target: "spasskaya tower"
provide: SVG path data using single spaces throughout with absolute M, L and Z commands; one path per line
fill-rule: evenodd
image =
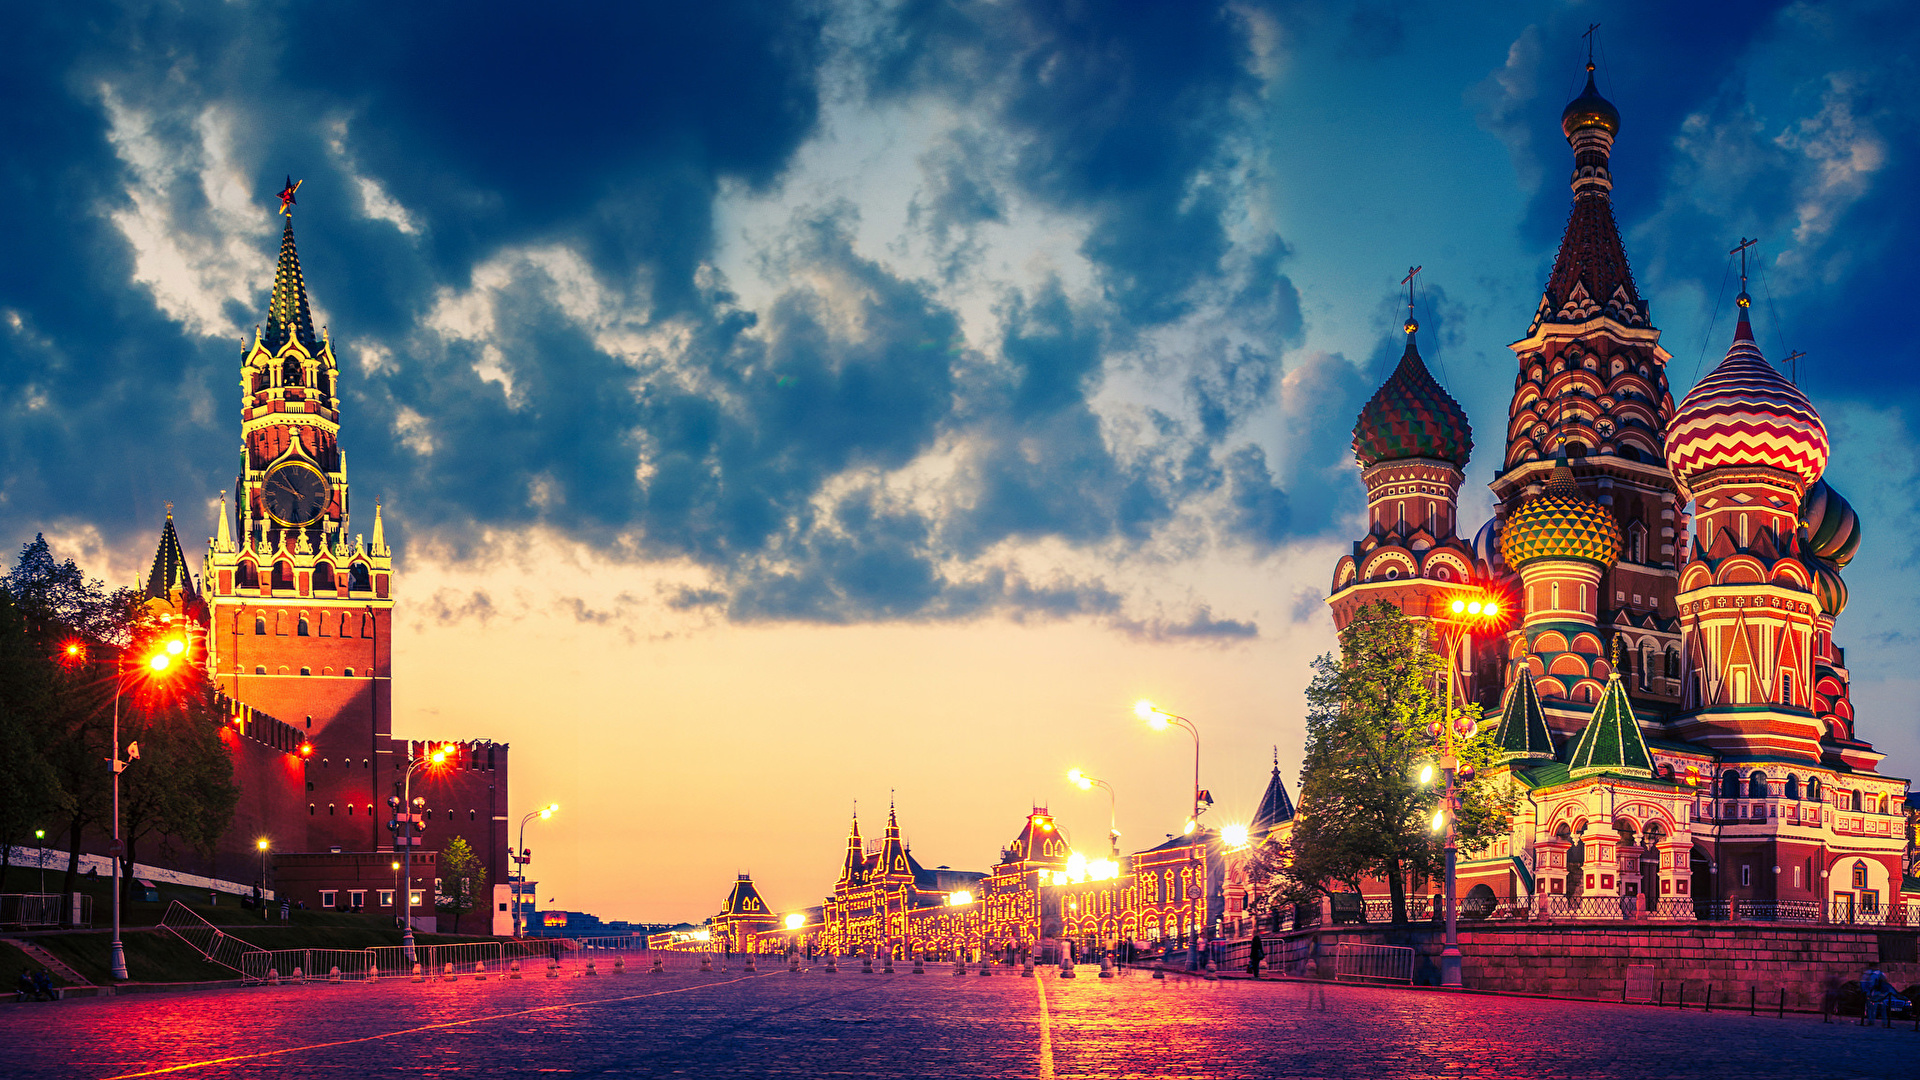
M 382 778 L 391 779 L 391 555 L 379 506 L 375 505 L 370 538 L 354 532 L 345 453 L 340 444 L 339 368 L 327 334 L 314 328 L 291 223 L 295 183 L 281 195 L 285 225 L 266 322 L 243 349 L 241 364 L 241 460 L 230 508 L 224 496 L 205 564 L 204 587 L 211 610 L 210 648 L 214 676 L 225 692 L 300 729 L 312 746 L 304 760 L 309 850 L 375 851 L 388 842 Z

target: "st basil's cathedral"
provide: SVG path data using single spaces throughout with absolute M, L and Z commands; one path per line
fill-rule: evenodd
M 1882 756 L 1858 736 L 1835 622 L 1848 602 L 1842 574 L 1862 539 L 1855 511 L 1823 478 L 1831 445 L 1815 406 L 1756 347 L 1744 285 L 1726 358 L 1675 407 L 1658 330 L 1633 278 L 1613 212 L 1610 154 L 1621 116 L 1596 88 L 1590 63 L 1585 91 L 1565 108 L 1561 125 L 1574 154 L 1570 217 L 1538 307 L 1512 350 L 1517 365 L 1501 460 L 1492 481 L 1495 515 L 1469 535 L 1457 521 L 1457 497 L 1474 444 L 1469 418 L 1426 369 L 1409 316 L 1401 363 L 1360 412 L 1352 442 L 1368 497 L 1368 532 L 1335 567 L 1329 604 L 1341 630 L 1367 605 L 1384 601 L 1415 617 L 1444 624 L 1451 600 L 1473 585 L 1511 598 L 1509 628 L 1476 636 L 1459 661 L 1460 700 L 1497 742 L 1503 776 L 1521 789 L 1510 834 L 1461 864 L 1460 888 L 1468 906 L 1520 905 L 1590 917 L 1618 911 L 1691 918 L 1701 907 L 1774 918 L 1879 921 L 1901 900 L 1906 781 L 1877 772 Z

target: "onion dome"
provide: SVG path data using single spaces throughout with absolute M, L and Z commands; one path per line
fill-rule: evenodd
M 1825 614 L 1836 619 L 1844 610 L 1848 602 L 1848 590 L 1837 569 L 1831 564 L 1819 559 L 1807 560 L 1807 566 L 1813 577 L 1813 590 Z
M 1443 460 L 1463 469 L 1472 452 L 1471 424 L 1461 407 L 1435 382 L 1418 353 L 1414 335 L 1418 324 L 1408 320 L 1406 349 L 1397 368 L 1360 411 L 1354 431 L 1352 447 L 1362 467 L 1370 467 L 1383 461 L 1423 458 Z
M 1506 564 L 1516 569 L 1543 559 L 1582 560 L 1609 568 L 1618 558 L 1623 547 L 1622 533 L 1612 513 L 1581 493 L 1568 466 L 1556 466 L 1542 492 L 1524 502 L 1500 531 L 1500 552 Z
M 1497 516 L 1489 519 L 1477 532 L 1472 543 L 1472 548 L 1475 558 L 1486 567 L 1489 574 L 1495 577 L 1503 576 L 1511 572 L 1502 557 L 1498 541 L 1501 522 Z
M 1854 556 L 1862 539 L 1857 513 L 1823 478 L 1809 487 L 1800 507 L 1800 520 L 1808 529 L 1811 554 L 1833 565 L 1834 569 L 1844 569 Z
M 1583 92 L 1564 108 L 1562 120 L 1563 133 L 1570 141 L 1577 131 L 1588 128 L 1600 128 L 1605 130 L 1609 136 L 1617 135 L 1621 118 L 1616 108 L 1598 92 L 1595 82 L 1593 65 L 1589 62 L 1587 81 Z
M 1755 345 L 1747 315 L 1748 298 L 1742 292 L 1739 322 L 1734 341 L 1724 361 L 1687 395 L 1669 423 L 1664 449 L 1674 480 L 1690 491 L 1697 476 L 1722 467 L 1767 466 L 1795 474 L 1808 486 L 1821 478 L 1831 449 L 1827 429 L 1807 398 L 1766 360 Z

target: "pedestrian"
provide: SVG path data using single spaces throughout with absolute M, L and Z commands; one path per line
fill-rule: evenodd
M 1863 1005 L 1863 1020 L 1869 1023 L 1877 1019 L 1883 1019 L 1888 1009 L 1894 989 L 1881 970 L 1869 969 L 1864 974 L 1859 984 L 1865 999 Z
M 31 972 L 23 968 L 16 985 L 16 1001 L 27 1001 L 37 996 L 36 986 Z
M 1261 937 L 1256 933 L 1252 938 L 1250 949 L 1250 957 L 1249 972 L 1251 976 L 1257 979 L 1260 973 L 1260 966 L 1265 956 L 1265 949 Z
M 33 975 L 32 982 L 36 999 L 50 1001 L 57 1000 L 57 995 L 53 987 L 52 980 L 49 972 L 44 968 Z

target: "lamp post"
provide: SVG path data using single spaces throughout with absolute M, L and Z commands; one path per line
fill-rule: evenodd
M 1456 677 L 1464 643 L 1471 639 L 1474 627 L 1495 625 L 1501 614 L 1501 604 L 1492 594 L 1482 591 L 1459 594 L 1446 605 L 1449 618 L 1443 616 L 1441 622 L 1454 628 L 1447 652 L 1448 661 L 1447 694 L 1442 726 L 1443 754 L 1439 764 L 1444 777 L 1443 803 L 1433 825 L 1437 829 L 1444 828 L 1445 873 L 1443 894 L 1445 938 L 1440 965 L 1442 986 L 1462 987 L 1461 958 L 1457 929 L 1456 880 L 1457 866 L 1457 783 L 1472 779 L 1471 766 L 1462 769 L 1454 746 L 1455 724 L 1453 713 L 1457 691 Z
M 529 859 L 524 844 L 524 831 L 528 822 L 535 819 L 548 820 L 559 808 L 557 802 L 523 816 L 519 824 L 518 845 L 512 855 L 513 862 L 519 867 L 519 871 L 513 882 L 511 893 L 513 908 L 513 937 L 518 940 L 521 935 L 521 918 L 520 887 L 525 875 L 525 866 Z
M 1086 791 L 1096 786 L 1104 789 L 1109 793 L 1110 811 L 1110 858 L 1117 860 L 1119 856 L 1119 833 L 1117 829 L 1116 802 L 1115 789 L 1107 782 L 1084 773 L 1081 769 L 1075 768 L 1067 773 L 1068 780 L 1081 790 Z
M 261 860 L 258 892 L 264 920 L 268 919 L 266 897 L 267 861 L 267 855 L 270 845 L 268 838 L 262 837 L 257 840 L 256 845 L 260 853 Z
M 45 874 L 44 855 L 44 842 L 46 834 L 45 829 L 36 829 L 35 834 L 37 853 L 36 860 L 40 870 L 40 895 L 45 896 L 44 878 Z
M 1190 719 L 1159 709 L 1149 701 L 1142 700 L 1136 703 L 1134 710 L 1137 716 L 1146 721 L 1153 730 L 1162 731 L 1172 726 L 1179 726 L 1188 732 L 1192 738 L 1194 746 L 1194 774 L 1192 812 L 1184 830 L 1190 835 L 1198 826 L 1198 818 L 1203 811 L 1203 801 L 1210 804 L 1211 800 L 1200 786 L 1200 738 L 1195 724 Z
M 110 972 L 113 979 L 123 981 L 129 978 L 122 939 L 122 865 L 123 843 L 121 835 L 120 793 L 120 773 L 138 757 L 137 743 L 127 747 L 128 760 L 123 761 L 118 738 L 120 703 L 127 677 L 123 651 L 116 655 L 115 693 L 111 733 L 111 755 L 107 760 L 111 770 L 111 789 L 112 839 L 110 851 L 113 862 L 112 890 L 113 933 L 110 945 Z M 164 677 L 173 669 L 176 659 L 186 652 L 186 644 L 183 638 L 173 638 L 149 657 L 144 665 L 154 678 Z
M 447 750 L 435 748 L 429 751 L 424 757 L 411 761 L 403 775 L 402 809 L 407 812 L 403 815 L 405 824 L 404 846 L 406 850 L 401 859 L 407 866 L 404 883 L 404 925 L 403 940 L 408 964 L 415 963 L 415 942 L 411 911 L 413 906 L 412 873 L 413 824 L 414 810 L 410 794 L 411 775 L 423 767 L 437 766 L 446 760 Z

